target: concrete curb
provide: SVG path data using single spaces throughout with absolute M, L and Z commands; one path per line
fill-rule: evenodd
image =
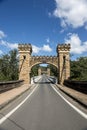
M 28 88 L 19 94 L 15 96 L 9 100 L 0 105 L 0 111 L 2 109 L 7 105 L 16 99 L 23 94 L 30 89 L 32 88 L 30 87 L 35 87 L 33 85 L 35 84 L 30 84 L 29 88 Z M 40 80 L 39 78 L 38 82 Z
M 19 94 L 15 96 L 9 100 L 4 103 L 0 105 L 0 111 L 2 109 L 7 105 L 16 99 L 27 91 L 31 88 L 31 86 Z
M 55 85 L 60 89 L 60 90 L 73 99 L 85 108 L 87 108 L 87 104 L 86 104 L 78 98 L 77 100 L 77 96 L 76 98 L 72 93 L 70 93 L 62 88 L 61 86 L 60 88 L 58 84 Z

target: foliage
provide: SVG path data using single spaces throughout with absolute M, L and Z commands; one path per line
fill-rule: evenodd
M 13 50 L 8 53 L 10 54 L 3 55 L 0 59 L 0 81 L 7 81 L 10 80 L 8 81 L 13 80 L 17 80 L 18 78 L 18 63 L 17 54 L 18 54 L 17 50 Z
M 87 82 L 87 57 L 81 57 L 79 58 L 75 61 L 71 61 L 71 77 L 69 78 L 76 80 L 86 80 Z
M 39 65 L 36 65 L 32 67 L 31 72 L 31 77 L 36 76 L 38 75 L 38 71 Z
M 51 76 L 57 76 L 57 68 L 55 66 L 51 65 L 49 65 L 46 67 L 38 65 L 35 65 L 31 70 L 31 78 L 33 76 L 37 76 L 38 75 L 38 71 L 39 67 L 40 67 L 42 71 L 47 71 L 47 68 L 50 68 L 50 72 Z
M 1 56 L 0 59 L 0 81 L 16 80 L 18 79 L 18 60 L 17 56 L 18 54 L 17 50 L 13 50 L 11 51 L 7 54 Z M 70 67 L 71 69 L 71 75 L 70 79 L 73 80 L 86 80 L 87 82 L 87 57 L 81 57 L 79 58 L 75 61 L 70 61 L 71 65 Z M 58 72 L 58 71 L 56 67 L 52 65 L 49 64 L 47 67 L 42 67 L 43 70 L 46 70 L 48 66 L 49 69 L 50 67 L 50 72 L 51 76 L 56 76 L 57 78 Z M 38 67 L 39 69 L 40 65 L 34 65 L 36 66 L 32 67 L 31 72 L 31 77 L 39 75 L 38 74 Z

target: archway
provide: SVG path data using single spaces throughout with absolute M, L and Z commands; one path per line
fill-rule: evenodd
M 52 64 L 45 63 L 47 64 L 44 63 L 44 64 L 39 63 L 41 64 L 34 64 L 31 68 L 31 74 L 32 78 L 34 76 L 39 76 L 44 74 L 48 76 L 53 76 L 57 77 L 57 76 L 58 72 L 57 74 L 58 69 L 57 66 L 55 66 Z
M 70 44 L 59 44 L 56 49 L 57 51 L 57 56 L 31 56 L 32 50 L 32 45 L 30 44 L 19 44 L 18 47 L 20 57 L 19 62 L 20 60 L 19 65 L 19 71 L 20 69 L 19 79 L 24 80 L 25 84 L 30 84 L 30 75 L 32 66 L 34 66 L 36 64 L 45 63 L 52 64 L 58 68 L 59 68 L 59 73 L 58 77 L 59 81 L 59 84 L 63 84 L 64 80 L 64 79 L 68 79 L 70 76 L 70 63 L 69 56 L 70 48 Z

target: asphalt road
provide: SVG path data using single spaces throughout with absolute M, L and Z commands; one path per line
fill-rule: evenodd
M 70 106 L 55 92 L 51 86 L 50 82 L 49 82 L 45 76 L 43 76 L 42 80 L 38 83 L 36 83 L 36 87 L 37 86 L 35 90 L 29 98 L 12 114 L 7 119 L 6 118 L 4 122 L 0 124 L 0 130 L 87 130 L 87 120 L 78 113 Z M 8 106 L 7 111 L 9 111 L 8 114 L 11 111 Z M 18 100 L 17 103 L 18 105 Z M 24 100 L 23 98 L 22 100 Z

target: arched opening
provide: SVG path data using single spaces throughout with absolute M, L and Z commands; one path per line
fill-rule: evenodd
M 18 47 L 20 56 L 19 59 L 20 57 L 19 69 L 21 68 L 20 75 L 19 73 L 19 78 L 20 80 L 24 80 L 24 83 L 27 84 L 29 83 L 30 85 L 31 75 L 31 68 L 35 65 L 42 63 L 52 64 L 53 66 L 57 67 L 57 72 L 56 70 L 57 74 L 58 82 L 59 84 L 63 84 L 64 80 L 69 78 L 70 76 L 70 67 L 69 56 L 70 48 L 70 44 L 58 44 L 57 49 L 57 56 L 31 56 L 32 51 L 32 47 L 31 44 L 19 44 Z M 24 59 L 23 65 L 21 61 L 23 60 Z M 59 74 L 58 72 L 59 69 Z M 22 66 L 22 68 L 20 67 Z
M 31 72 L 30 76 L 31 78 L 34 77 L 43 75 L 46 76 L 53 78 L 54 78 L 57 80 L 55 81 L 56 83 L 59 82 L 59 78 L 58 80 L 59 74 L 58 67 L 54 66 L 53 64 L 45 63 L 39 63 L 38 65 L 38 63 L 34 65 L 31 67 Z

